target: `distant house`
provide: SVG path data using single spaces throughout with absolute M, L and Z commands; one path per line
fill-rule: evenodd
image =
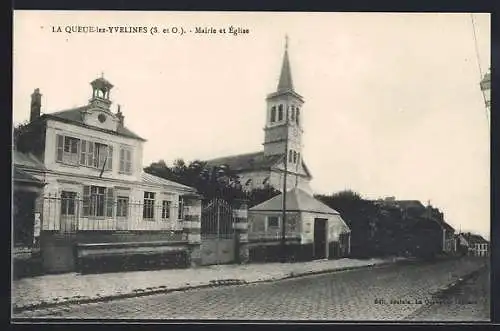
M 431 236 L 434 238 L 441 238 L 439 241 L 439 251 L 451 254 L 456 253 L 457 247 L 455 237 L 455 229 L 448 223 L 444 219 L 444 214 L 438 209 L 431 206 L 424 206 L 419 200 L 398 200 L 393 197 L 388 198 L 373 201 L 380 206 L 388 207 L 391 210 L 399 210 L 404 220 L 412 219 L 417 221 L 414 225 L 415 229 L 426 229 L 425 231 L 434 231 Z M 426 224 L 427 220 L 435 223 L 435 225 Z M 429 236 L 431 232 L 426 232 Z
M 101 256 L 131 254 L 143 250 L 156 254 L 174 251 L 188 252 L 189 248 L 181 220 L 188 216 L 200 219 L 201 209 L 200 199 L 195 189 L 190 187 L 145 173 L 142 168 L 142 157 L 145 140 L 126 127 L 120 107 L 116 113 L 111 111 L 110 91 L 113 85 L 102 77 L 91 82 L 92 94 L 87 105 L 56 112 L 41 114 L 41 94 L 37 88 L 32 95 L 30 122 L 16 140 L 18 150 L 14 152 L 15 180 L 14 196 L 21 196 L 21 191 L 31 179 L 31 187 L 41 187 L 37 192 L 38 206 L 34 217 L 32 207 L 25 205 L 21 208 L 30 217 L 18 217 L 14 223 L 31 233 L 33 228 L 40 226 L 40 248 L 45 271 L 53 272 L 72 271 L 80 264 L 79 260 L 92 259 Z M 31 240 L 21 238 L 22 231 L 17 230 L 18 242 Z M 155 240 L 155 247 L 140 248 Z
M 350 230 L 338 212 L 324 204 L 305 191 L 299 188 L 294 188 L 286 193 L 286 228 L 287 255 L 294 259 L 303 260 L 346 257 L 350 252 Z M 249 220 L 248 233 L 250 256 L 250 260 L 265 259 L 271 260 L 279 256 L 282 235 L 283 217 L 283 193 L 249 209 Z
M 468 233 L 461 233 L 457 235 L 457 238 L 459 249 L 465 253 L 472 256 L 489 256 L 490 245 L 488 241 L 481 236 L 476 234 Z

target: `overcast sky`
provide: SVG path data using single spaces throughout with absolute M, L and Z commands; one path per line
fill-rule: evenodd
M 127 127 L 148 140 L 144 148 L 144 166 L 163 158 L 168 164 L 180 157 L 188 161 L 262 150 L 266 95 L 276 90 L 283 55 L 284 35 L 289 34 L 289 51 L 295 89 L 307 100 L 302 112 L 304 128 L 304 160 L 314 176 L 312 186 L 316 193 L 330 193 L 351 188 L 367 198 L 394 196 L 400 199 L 417 199 L 442 209 L 449 223 L 457 229 L 476 231 L 489 237 L 490 212 L 489 127 L 479 86 L 480 74 L 476 55 L 470 14 L 329 13 L 83 12 L 16 11 L 14 19 L 14 124 L 29 119 L 30 93 L 39 87 L 42 94 L 42 111 L 48 113 L 88 103 L 91 93 L 89 82 L 102 74 L 115 85 L 111 93 L 113 112 L 120 103 Z M 77 26 L 139 26 L 165 28 L 184 27 L 186 35 L 167 34 L 53 33 L 52 26 Z M 484 72 L 490 65 L 490 14 L 474 14 L 480 63 Z M 232 26 L 250 30 L 247 34 L 202 34 L 188 33 L 198 27 L 228 28 Z

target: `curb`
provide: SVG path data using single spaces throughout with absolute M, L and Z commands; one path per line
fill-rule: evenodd
M 173 288 L 169 288 L 165 286 L 149 287 L 142 289 L 135 289 L 127 293 L 118 293 L 102 296 L 98 293 L 95 297 L 79 296 L 59 298 L 55 298 L 49 301 L 42 301 L 26 305 L 16 306 L 13 307 L 13 312 L 18 313 L 26 311 L 31 311 L 62 306 L 64 305 L 96 303 L 101 302 L 106 302 L 119 299 L 124 299 L 159 294 L 164 294 L 172 292 L 186 291 L 188 290 L 215 287 L 243 285 L 261 283 L 266 283 L 295 278 L 299 278 L 321 274 L 343 272 L 360 269 L 378 268 L 390 265 L 395 265 L 401 263 L 412 263 L 413 261 L 400 260 L 402 261 L 376 263 L 368 265 L 356 266 L 305 272 L 295 274 L 293 273 L 282 275 L 276 278 L 265 279 L 261 280 L 250 281 L 235 279 L 211 280 L 208 284 L 190 285 L 189 283 L 185 286 Z
M 433 293 L 431 295 L 432 299 L 438 299 L 448 294 L 455 289 L 467 281 L 471 279 L 480 273 L 487 268 L 486 264 L 460 277 L 456 280 L 442 287 Z M 403 320 L 410 320 L 417 316 L 430 307 L 432 305 L 425 304 L 404 318 Z

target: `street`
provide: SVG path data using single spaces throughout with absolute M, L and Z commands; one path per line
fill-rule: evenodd
M 401 320 L 414 313 L 432 298 L 431 293 L 484 264 L 484 260 L 469 260 L 455 259 L 440 262 L 412 264 L 400 264 L 368 269 L 364 269 L 290 279 L 275 282 L 223 287 L 198 289 L 96 303 L 63 306 L 44 310 L 23 312 L 13 317 L 44 318 L 105 319 L 221 319 L 244 320 Z M 482 319 L 489 314 L 489 305 L 481 304 L 476 306 L 483 312 L 475 313 L 469 317 Z M 484 292 L 468 291 L 473 295 L 484 295 L 488 285 L 484 275 L 476 280 Z M 467 310 L 463 308 L 462 315 L 466 314 Z M 439 309 L 447 309 L 442 304 Z M 441 318 L 446 319 L 446 312 Z
M 485 268 L 479 273 L 459 286 L 449 291 L 435 300 L 435 302 L 424 307 L 411 317 L 409 320 L 422 321 L 490 321 L 490 272 L 489 268 Z

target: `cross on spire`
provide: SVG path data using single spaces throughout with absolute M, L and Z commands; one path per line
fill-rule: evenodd
M 285 50 L 288 50 L 288 43 L 289 39 L 288 34 L 285 34 Z

